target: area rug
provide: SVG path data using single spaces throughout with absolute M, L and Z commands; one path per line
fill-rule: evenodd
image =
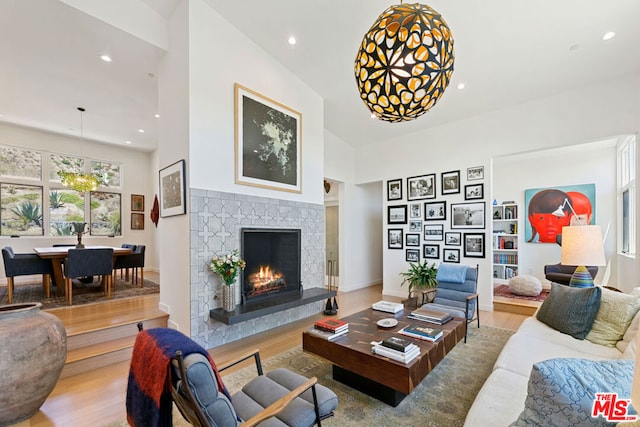
M 546 299 L 549 294 L 549 290 L 543 289 L 541 293 L 537 296 L 526 296 L 513 294 L 510 290 L 508 285 L 501 285 L 494 287 L 494 296 L 499 296 L 509 298 L 521 299 L 525 300 L 542 302 Z
M 489 375 L 498 355 L 513 331 L 482 326 L 478 329 L 470 325 L 468 341 L 459 343 L 398 406 L 394 408 L 338 382 L 333 380 L 331 364 L 320 357 L 304 352 L 298 347 L 262 361 L 265 372 L 280 367 L 284 367 L 308 377 L 316 376 L 319 382 L 332 390 L 338 395 L 339 403 L 335 416 L 322 422 L 322 426 L 345 427 L 375 426 L 380 427 L 459 427 L 463 425 L 466 415 L 483 383 Z M 224 383 L 232 393 L 238 390 L 256 375 L 255 367 L 251 366 L 224 376 Z M 174 408 L 174 425 L 180 427 L 188 425 Z M 109 426 L 127 426 L 126 422 L 122 421 Z
M 46 299 L 44 293 L 41 282 L 31 284 L 18 284 L 14 285 L 13 303 L 39 302 L 42 303 L 42 309 L 49 309 L 68 306 L 67 302 L 63 296 L 59 297 L 55 296 L 55 288 L 52 287 L 51 298 Z M 139 284 L 135 285 L 122 279 L 117 278 L 115 284 L 115 291 L 112 287 L 112 299 L 117 299 L 159 293 L 159 284 L 149 280 L 145 279 L 143 289 Z M 97 279 L 92 283 L 86 284 L 74 280 L 73 297 L 73 305 L 75 306 L 83 304 L 108 301 L 102 290 L 101 285 Z M 3 285 L 0 289 L 0 305 L 8 304 L 7 287 Z

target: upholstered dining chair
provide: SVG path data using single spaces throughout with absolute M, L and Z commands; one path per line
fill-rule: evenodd
M 69 304 L 72 305 L 72 292 L 73 288 L 72 281 L 74 279 L 90 276 L 102 276 L 102 285 L 109 300 L 111 297 L 111 287 L 113 267 L 113 248 L 97 248 L 95 249 L 69 249 L 65 262 L 64 267 L 66 294 Z
M 44 293 L 46 298 L 50 298 L 50 279 L 53 272 L 52 264 L 50 260 L 41 258 L 36 254 L 15 254 L 12 247 L 7 246 L 2 249 L 3 258 L 5 270 L 5 274 L 7 278 L 8 298 L 8 303 L 11 304 L 13 299 L 14 285 L 14 280 L 15 276 L 34 275 L 41 274 Z
M 144 274 L 145 252 L 145 245 L 133 245 L 123 244 L 122 247 L 127 247 L 133 250 L 131 254 L 117 256 L 114 262 L 114 285 L 115 283 L 115 275 L 117 270 L 120 270 L 122 279 L 122 270 L 125 270 L 125 279 L 129 280 L 129 274 L 128 270 L 131 269 L 131 280 L 133 284 L 138 285 L 138 270 L 140 273 L 140 281 L 141 287 L 144 287 Z

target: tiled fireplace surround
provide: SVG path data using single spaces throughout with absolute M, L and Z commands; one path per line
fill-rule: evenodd
M 212 257 L 240 248 L 240 230 L 244 227 L 301 228 L 302 251 L 301 256 L 301 278 L 304 289 L 324 286 L 325 209 L 322 205 L 190 188 L 190 238 L 191 262 L 190 275 L 191 297 L 191 334 L 193 339 L 206 348 L 211 348 L 271 329 L 322 312 L 325 303 L 320 301 L 232 325 L 226 325 L 209 317 L 210 310 L 221 306 L 221 298 L 213 299 L 216 292 L 221 296 L 222 281 L 211 273 L 208 266 Z M 240 301 L 239 288 L 236 301 Z

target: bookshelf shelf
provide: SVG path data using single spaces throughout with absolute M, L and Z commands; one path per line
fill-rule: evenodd
M 507 283 L 510 278 L 518 274 L 518 208 L 517 204 L 511 203 L 505 203 L 492 206 L 493 230 L 492 242 L 493 270 L 493 277 L 494 285 Z

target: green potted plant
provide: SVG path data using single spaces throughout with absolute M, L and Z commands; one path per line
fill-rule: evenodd
M 435 289 L 437 285 L 437 267 L 435 263 L 430 263 L 425 260 L 421 263 L 411 263 L 408 271 L 399 273 L 403 278 L 401 285 L 408 284 L 408 297 L 410 302 L 414 297 L 417 305 L 417 296 L 414 295 L 418 292 L 423 293 L 431 289 Z M 427 295 L 427 298 L 433 300 L 433 292 L 430 292 L 431 296 Z

